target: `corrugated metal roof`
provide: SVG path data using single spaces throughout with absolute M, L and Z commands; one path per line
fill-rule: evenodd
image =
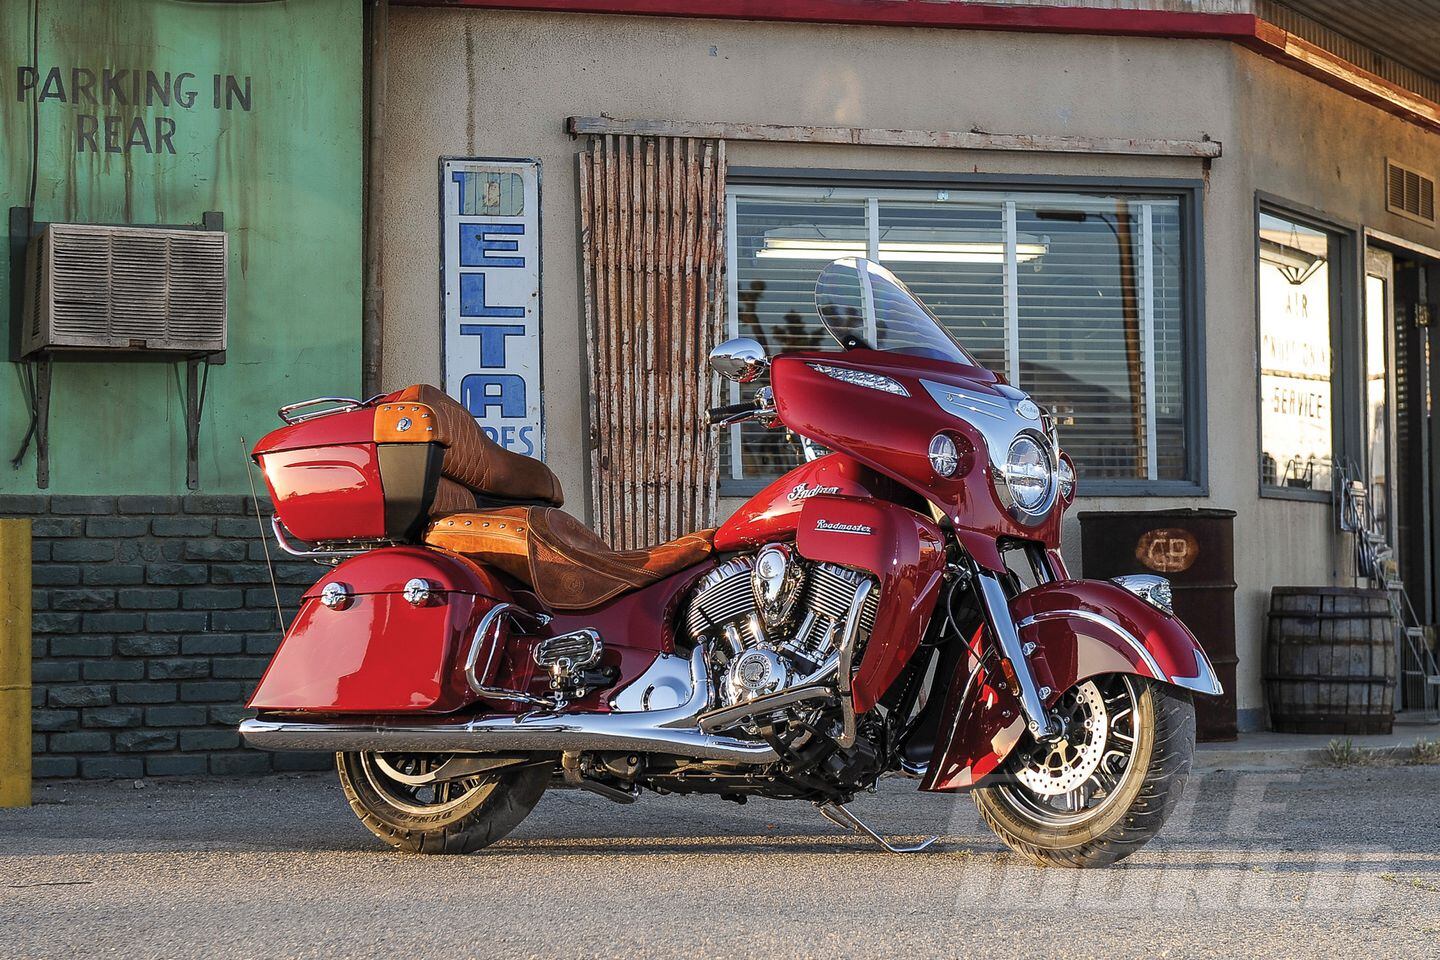
M 1362 3 L 1351 0 L 1261 0 L 1256 10 L 1263 18 L 1364 68 L 1385 76 L 1383 60 L 1389 60 L 1407 70 L 1440 84 L 1440 0 L 1366 0 Z M 1386 76 L 1408 87 L 1409 83 Z

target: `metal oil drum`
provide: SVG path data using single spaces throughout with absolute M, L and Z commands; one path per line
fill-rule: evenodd
M 1079 514 L 1082 531 L 1082 568 L 1085 577 L 1097 579 L 1140 573 L 1164 575 L 1172 583 L 1175 613 L 1194 633 L 1209 656 L 1225 691 L 1219 696 L 1195 696 L 1197 738 L 1203 741 L 1235 740 L 1237 735 L 1236 682 L 1235 595 L 1233 523 L 1235 511 L 1219 509 L 1173 509 L 1156 511 L 1090 511 Z

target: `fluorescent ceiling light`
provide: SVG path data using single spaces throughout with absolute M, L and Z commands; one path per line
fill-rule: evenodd
M 912 229 L 891 229 L 882 233 L 878 243 L 879 260 L 891 262 L 923 262 L 996 264 L 1005 262 L 1005 244 L 992 232 L 976 230 Z M 856 228 L 828 228 L 822 233 L 818 227 L 783 227 L 767 231 L 756 256 L 764 259 L 832 260 L 844 257 L 867 257 L 869 250 L 863 230 Z M 1048 253 L 1048 239 L 1023 235 L 1017 236 L 1016 256 L 1017 262 L 1027 262 Z

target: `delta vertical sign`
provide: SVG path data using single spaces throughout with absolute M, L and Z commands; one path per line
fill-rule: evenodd
M 493 441 L 517 453 L 543 459 L 543 429 L 541 391 L 539 200 L 540 166 L 534 159 L 444 159 L 441 163 L 443 356 L 445 390 L 463 404 Z
M 118 153 L 175 154 L 176 118 L 162 114 L 147 118 L 132 115 L 138 108 L 194 111 L 200 109 L 250 112 L 252 103 L 251 77 L 217 73 L 205 75 L 137 68 L 54 66 L 44 69 L 34 65 L 18 66 L 15 76 L 15 100 L 27 104 L 32 96 L 38 108 L 53 104 L 70 106 L 75 112 L 73 134 L 75 153 Z

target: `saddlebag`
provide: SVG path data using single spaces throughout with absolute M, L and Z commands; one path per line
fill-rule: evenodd
M 433 549 L 399 546 L 368 551 L 337 566 L 304 594 L 301 606 L 248 705 L 262 711 L 332 713 L 449 713 L 476 700 L 465 675 L 465 662 L 482 617 L 495 603 L 510 601 L 509 592 L 482 567 L 462 557 Z M 479 683 L 505 680 L 504 650 L 478 650 Z

